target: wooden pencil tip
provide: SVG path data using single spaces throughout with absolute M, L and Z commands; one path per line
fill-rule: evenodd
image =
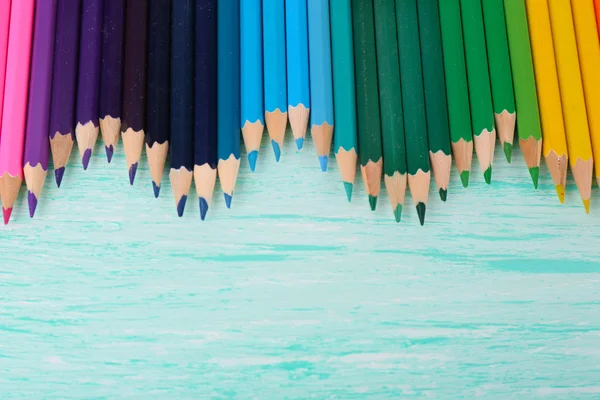
M 590 210 L 590 199 L 584 199 L 582 200 L 586 213 L 589 214 Z
M 561 204 L 564 204 L 565 192 L 565 186 L 561 185 L 555 185 L 555 189 L 558 196 L 559 200 Z

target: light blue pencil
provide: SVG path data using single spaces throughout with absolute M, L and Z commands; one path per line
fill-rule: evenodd
M 217 5 L 217 56 L 217 132 L 218 174 L 227 207 L 231 207 L 231 202 L 240 164 L 240 36 L 240 0 L 218 0 Z
M 241 114 L 242 132 L 251 171 L 255 170 L 256 162 L 264 129 L 263 88 L 262 42 L 262 23 L 261 0 L 241 0 L 240 4 L 241 72 Z
M 264 95 L 265 119 L 276 161 L 279 161 L 287 124 L 286 50 L 285 35 L 285 0 L 263 0 L 263 40 L 264 52 Z
M 287 60 L 288 106 L 288 111 L 290 123 L 292 130 L 298 149 L 302 149 L 307 128 L 310 110 L 309 79 L 309 65 L 307 23 L 307 0 L 286 0 L 286 38 Z M 312 1 L 324 1 L 322 0 L 309 0 Z
M 308 24 L 310 60 L 310 92 L 312 106 L 311 123 L 311 133 L 317 152 L 320 165 L 323 172 L 327 171 L 328 160 L 331 148 L 334 124 L 331 58 L 329 12 L 329 0 L 308 0 Z

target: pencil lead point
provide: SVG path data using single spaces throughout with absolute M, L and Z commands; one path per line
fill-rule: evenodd
M 160 190 L 160 186 L 158 185 L 153 181 L 152 182 L 153 190 L 155 198 L 158 198 L 159 196 Z
M 281 153 L 280 147 L 278 143 L 273 140 L 271 142 L 273 150 L 275 157 L 276 162 L 279 162 Z
M 529 168 L 529 170 L 533 183 L 535 189 L 539 188 L 538 187 L 539 177 L 539 167 L 532 167 L 534 168 Z
M 398 204 L 394 210 L 393 212 L 394 214 L 395 219 L 397 223 L 401 222 L 402 206 L 401 204 Z
M 370 208 L 373 211 L 375 211 L 377 203 L 377 196 L 368 195 L 370 196 L 368 196 Z
M 28 191 L 28 202 L 30 219 L 34 217 L 37 206 L 38 201 L 34 193 L 30 191 Z
M 208 202 L 202 197 L 199 198 L 199 202 L 200 216 L 202 221 L 204 221 L 209 208 Z
M 250 169 L 253 173 L 255 170 L 258 154 L 258 151 L 254 150 L 249 153 L 248 154 L 248 159 L 250 167 Z
M 130 185 L 133 185 L 134 183 L 135 178 L 138 165 L 137 161 L 136 163 L 131 164 L 130 168 L 129 169 L 129 177 Z
M 444 189 L 440 188 L 439 190 L 439 194 L 442 201 L 445 202 L 446 202 L 447 198 L 447 189 Z
M 463 187 L 466 188 L 468 187 L 470 171 L 466 170 L 461 173 L 460 172 L 460 177 Z
M 297 146 L 297 150 L 301 150 L 303 148 L 304 138 L 299 138 L 295 140 Z
M 179 217 L 182 217 L 184 212 L 186 202 L 187 198 L 187 195 L 182 195 L 182 196 L 178 202 L 177 205 L 177 213 Z
M 511 163 L 512 157 L 512 144 L 505 142 L 503 146 L 504 153 L 507 161 L 509 163 Z
M 582 200 L 583 202 L 584 207 L 587 214 L 589 214 L 590 210 L 590 199 L 585 199 L 587 200 Z
M 114 152 L 114 148 L 112 144 L 108 146 L 105 146 L 105 150 L 107 158 L 108 163 L 112 163 L 111 162 Z
M 57 187 L 60 188 L 61 184 L 64 174 L 65 171 L 65 167 L 61 167 L 57 169 L 55 169 L 55 180 L 57 184 Z
M 491 165 L 485 170 L 484 175 L 484 177 L 486 184 L 490 185 L 491 183 L 492 171 L 492 167 Z
M 343 182 L 344 187 L 348 202 L 351 202 L 352 197 L 353 185 L 352 183 L 348 182 Z
M 232 194 L 230 195 L 226 193 L 224 193 L 225 203 L 226 201 L 226 206 L 227 208 L 231 208 Z
M 92 150 L 90 149 L 86 149 L 82 157 L 82 163 L 84 170 L 87 170 L 89 164 L 90 158 L 91 160 Z
M 562 185 L 556 185 L 555 188 L 557 194 L 560 202 L 562 204 L 564 204 L 565 191 L 565 187 L 561 184 Z
M 421 202 L 419 202 L 416 206 L 416 208 L 420 224 L 423 226 L 425 221 L 426 206 L 425 203 Z
M 328 163 L 328 156 L 326 155 L 322 156 L 318 156 L 319 161 L 322 173 L 327 171 Z
M 4 208 L 3 206 L 2 210 L 3 212 L 4 224 L 7 225 L 10 219 L 13 208 Z

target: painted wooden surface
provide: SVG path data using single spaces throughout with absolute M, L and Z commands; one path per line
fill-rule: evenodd
M 169 185 L 165 185 L 158 200 L 153 199 L 150 174 L 144 157 L 134 187 L 130 187 L 121 146 L 109 166 L 97 148 L 85 173 L 73 152 L 61 190 L 48 178 L 35 219 L 30 221 L 23 189 L 9 225 L 0 229 L 0 398 L 188 399 L 193 398 L 280 399 L 288 398 L 389 399 L 397 396 L 451 398 L 600 398 L 600 202 L 593 200 L 591 216 L 586 216 L 570 177 L 565 207 L 559 205 L 546 166 L 542 167 L 539 190 L 534 192 L 519 149 L 508 166 L 497 145 L 493 185 L 487 187 L 475 161 L 469 189 L 463 189 L 454 169 L 446 205 L 439 200 L 432 183 L 426 226 L 420 228 L 414 207 L 406 205 L 401 225 L 395 223 L 384 190 L 376 212 L 371 213 L 359 174 L 352 204 L 347 204 L 335 162 L 325 175 L 315 163 L 313 142 L 308 140 L 302 153 L 297 153 L 289 131 L 280 164 L 275 163 L 265 134 L 255 174 L 242 162 L 232 210 L 226 210 L 220 188 L 206 222 L 199 221 L 197 203 L 190 200 L 183 218 L 177 218 Z

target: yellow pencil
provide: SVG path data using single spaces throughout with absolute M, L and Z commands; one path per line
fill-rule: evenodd
M 538 98 L 543 134 L 543 153 L 560 201 L 564 204 L 564 199 L 568 164 L 567 142 L 566 140 L 559 85 L 557 73 L 548 5 L 547 0 L 527 0 L 527 12 Z
M 589 213 L 591 186 L 593 171 L 593 158 L 589 130 L 576 41 L 570 0 L 552 0 L 548 1 L 560 89 L 567 138 L 570 166 L 586 211 Z
M 600 161 L 600 46 L 596 27 L 595 14 L 593 0 L 571 0 L 579 58 L 583 83 L 584 92 L 593 153 L 596 159 Z M 595 173 L 597 181 L 600 182 L 600 162 L 595 163 Z

